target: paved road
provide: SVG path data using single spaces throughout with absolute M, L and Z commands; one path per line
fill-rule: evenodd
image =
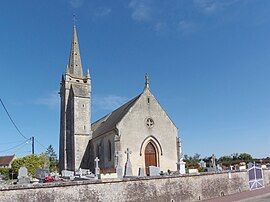
M 204 201 L 207 202 L 245 202 L 270 202 L 270 187 L 265 188 L 252 191 L 248 191 L 235 194 L 218 198 Z
M 257 196 L 250 198 L 241 200 L 238 202 L 269 202 L 270 200 L 270 193 L 266 193 L 268 194 L 259 195 L 261 196 Z

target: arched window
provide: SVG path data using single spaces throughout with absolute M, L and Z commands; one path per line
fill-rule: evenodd
M 108 160 L 111 161 L 112 159 L 112 147 L 111 142 L 112 141 L 108 140 Z

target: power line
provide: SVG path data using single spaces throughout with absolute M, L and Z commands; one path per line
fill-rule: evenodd
M 20 135 L 26 139 L 27 140 L 29 140 L 29 138 L 28 138 L 25 136 L 24 136 L 15 123 L 12 118 L 4 104 L 1 98 L 0 97 L 0 101 L 4 109 L 10 120 Z
M 22 141 L 13 141 L 11 142 L 4 142 L 6 143 L 1 142 L 0 145 L 4 145 L 18 143 Z
M 24 144 L 20 147 L 13 151 L 14 154 L 23 148 L 29 143 L 27 141 L 26 144 Z
M 34 141 L 35 139 L 35 143 L 36 142 L 42 147 L 46 149 L 48 149 L 43 145 L 35 138 Z
M 0 153 L 12 150 L 17 148 L 21 146 L 22 145 L 26 144 L 28 140 L 29 141 L 31 139 L 27 139 L 27 140 L 15 146 L 5 150 L 0 151 Z

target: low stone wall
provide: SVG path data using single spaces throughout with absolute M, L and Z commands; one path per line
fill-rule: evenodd
M 170 202 L 175 201 L 194 201 L 207 199 L 249 190 L 248 183 L 248 176 L 246 172 L 236 172 L 232 174 L 230 179 L 228 173 L 212 174 L 207 174 L 187 176 L 164 177 L 152 178 L 151 177 L 136 179 L 110 180 L 102 181 L 89 181 L 67 182 L 30 185 L 13 186 L 0 188 L 0 201 L 28 201 L 26 202 L 34 201 L 38 202 L 43 201 L 97 201 L 119 201 L 166 201 Z M 266 187 L 270 185 L 270 171 L 265 169 L 264 175 Z

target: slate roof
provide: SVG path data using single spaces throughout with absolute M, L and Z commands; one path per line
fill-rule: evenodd
M 14 159 L 15 155 L 10 155 L 12 156 L 0 156 L 0 166 L 9 166 L 9 165 L 12 161 Z
M 139 95 L 129 101 L 120 107 L 109 114 L 108 114 L 94 123 L 92 125 L 93 137 L 97 137 L 98 136 L 106 133 L 111 131 L 116 128 L 116 126 L 128 112 L 130 108 L 134 105 L 141 95 L 140 93 Z

